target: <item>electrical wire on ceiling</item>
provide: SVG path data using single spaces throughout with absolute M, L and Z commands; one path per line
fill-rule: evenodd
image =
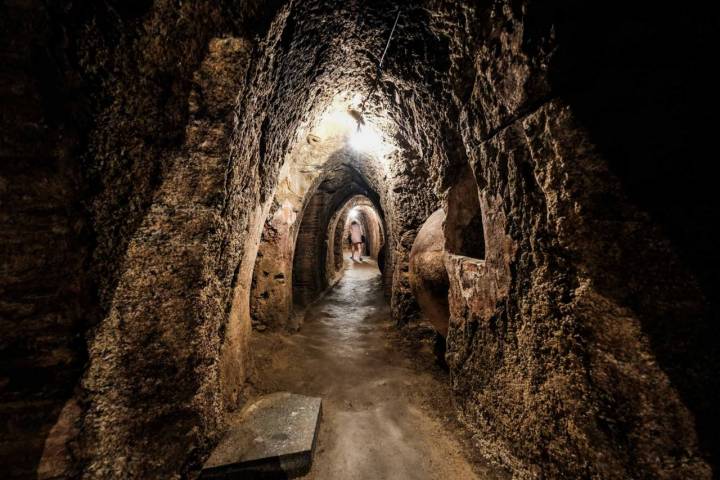
M 361 126 L 365 124 L 364 117 L 366 103 L 370 97 L 374 94 L 378 87 L 382 74 L 382 66 L 397 25 L 400 15 L 400 7 L 398 7 L 396 17 L 387 41 L 376 70 L 376 76 L 370 91 L 368 93 L 360 105 L 360 109 L 359 111 L 352 109 L 349 110 L 350 115 L 357 121 L 357 130 L 360 131 Z

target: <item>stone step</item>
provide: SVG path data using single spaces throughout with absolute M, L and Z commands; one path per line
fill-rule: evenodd
M 282 479 L 293 478 L 307 474 L 311 467 L 321 415 L 321 399 L 283 392 L 266 395 L 258 399 L 232 420 L 230 427 L 205 464 L 200 479 L 224 479 Z

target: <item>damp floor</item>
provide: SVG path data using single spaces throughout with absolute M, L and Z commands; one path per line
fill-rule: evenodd
M 301 330 L 295 333 L 254 333 L 253 345 L 256 353 L 256 387 L 259 393 L 283 391 L 323 398 L 323 414 L 313 466 L 304 479 L 330 480 L 335 479 L 474 479 L 499 478 L 479 460 L 473 458 L 472 442 L 454 418 L 446 373 L 433 365 L 431 346 L 414 352 L 403 347 L 397 329 L 391 324 L 389 307 L 383 295 L 380 272 L 371 259 L 360 263 L 347 261 L 347 267 L 341 280 L 318 301 L 308 308 Z

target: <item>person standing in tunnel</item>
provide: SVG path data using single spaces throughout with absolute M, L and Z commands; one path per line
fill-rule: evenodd
M 360 225 L 357 221 L 353 220 L 350 226 L 350 236 L 352 253 L 351 254 L 351 259 L 356 260 L 355 255 L 356 251 L 358 256 L 357 260 L 362 261 L 362 249 L 363 239 L 362 230 Z

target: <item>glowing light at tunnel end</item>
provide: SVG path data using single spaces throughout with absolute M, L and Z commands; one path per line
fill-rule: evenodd
M 363 152 L 367 153 L 383 151 L 385 146 L 381 135 L 379 134 L 370 127 L 366 125 L 359 128 L 350 134 L 348 142 L 352 149 L 358 152 Z
M 359 161 L 361 157 L 371 157 L 379 161 L 385 168 L 387 165 L 386 158 L 394 152 L 397 148 L 391 140 L 393 127 L 384 114 L 375 109 L 370 112 L 360 114 L 362 95 L 355 93 L 343 92 L 335 97 L 331 103 L 324 111 L 319 120 L 312 129 L 311 133 L 321 140 L 317 145 L 330 145 L 334 141 L 341 140 L 350 151 L 360 155 L 355 159 Z

